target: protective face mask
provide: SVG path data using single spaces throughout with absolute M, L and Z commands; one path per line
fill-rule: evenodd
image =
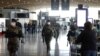
M 16 26 L 16 24 L 17 23 L 13 22 L 12 21 L 11 26 Z
M 48 26 L 49 25 L 52 23 L 48 22 Z

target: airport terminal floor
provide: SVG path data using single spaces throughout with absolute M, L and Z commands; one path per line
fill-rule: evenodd
M 0 0 L 0 56 L 87 56 L 89 55 L 100 56 L 100 0 Z M 59 38 L 57 42 L 55 38 Z M 52 39 L 51 37 L 52 35 Z M 50 43 L 50 47 L 49 45 Z M 49 51 L 50 49 L 50 53 Z M 25 38 L 22 38 L 23 37 Z M 49 38 L 46 38 L 47 37 Z
M 69 44 L 67 47 L 67 29 L 66 31 L 62 30 L 61 30 L 58 40 L 58 42 L 56 42 L 54 37 L 53 36 L 50 44 L 51 48 L 51 49 L 49 54 L 45 54 L 48 53 L 46 51 L 46 47 L 45 43 L 43 43 L 41 35 L 41 32 L 32 34 L 24 34 L 24 43 L 20 43 L 19 41 L 20 45 L 19 50 L 18 49 L 17 55 L 20 56 L 69 56 L 69 51 L 70 53 L 69 49 L 70 50 Z M 1 36 L 0 39 L 0 56 L 9 56 L 7 49 L 7 39 L 3 36 Z

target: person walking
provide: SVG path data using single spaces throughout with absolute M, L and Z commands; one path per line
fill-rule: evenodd
M 69 32 L 68 30 L 67 38 L 68 42 L 67 43 L 67 47 L 69 42 L 70 46 L 70 55 L 72 56 L 76 56 L 72 53 L 77 51 L 75 50 L 74 45 L 76 37 L 76 29 L 74 25 L 71 25 L 70 28 Z
M 19 45 L 19 41 L 21 38 L 22 36 L 23 38 L 22 30 L 18 27 L 16 25 L 16 20 L 14 19 L 12 19 L 12 22 L 11 22 L 9 27 L 7 29 L 5 35 L 6 38 L 8 39 L 7 48 L 9 52 L 9 56 L 16 56 L 17 54 L 16 53 L 18 50 Z
M 50 49 L 50 42 L 52 38 L 53 33 L 51 27 L 50 22 L 47 22 L 43 28 L 42 33 L 43 42 L 45 42 L 47 47 L 47 53 L 49 53 Z

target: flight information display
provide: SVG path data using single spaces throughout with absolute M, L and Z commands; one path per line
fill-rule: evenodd
M 77 26 L 80 27 L 84 27 L 84 25 L 86 21 L 86 15 L 87 17 L 86 12 L 86 10 L 77 10 Z

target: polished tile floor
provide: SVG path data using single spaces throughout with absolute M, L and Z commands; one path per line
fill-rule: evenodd
M 46 52 L 46 47 L 45 43 L 42 42 L 42 40 L 41 33 L 36 33 L 32 35 L 33 34 L 25 34 L 25 35 L 24 39 L 25 43 L 20 43 L 19 41 L 20 45 L 18 52 L 17 51 L 18 56 L 69 56 L 69 51 L 70 49 L 69 44 L 67 47 L 67 32 L 66 34 L 67 30 L 66 32 L 62 31 L 61 30 L 59 37 L 58 42 L 56 42 L 54 37 L 52 37 L 52 40 L 50 44 L 51 47 L 50 54 L 47 55 Z M 7 43 L 7 39 L 3 37 L 5 36 L 1 36 L 0 39 L 0 56 L 9 56 L 7 49 L 7 45 L 6 47 Z

